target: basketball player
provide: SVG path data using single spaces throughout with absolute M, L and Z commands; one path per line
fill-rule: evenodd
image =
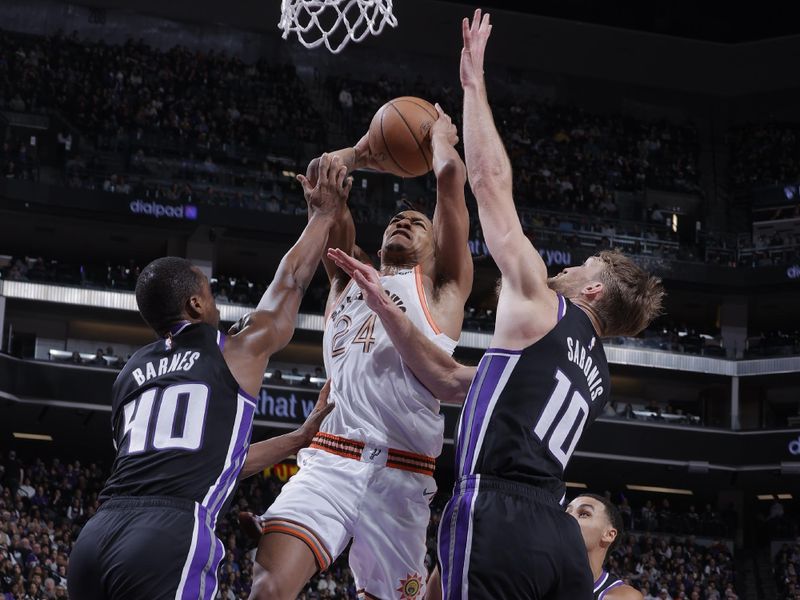
M 622 533 L 623 524 L 621 514 L 615 505 L 603 497 L 593 494 L 584 494 L 574 499 L 567 507 L 565 512 L 574 517 L 579 524 L 586 549 L 594 582 L 593 600 L 643 600 L 642 593 L 626 584 L 616 576 L 609 573 L 603 568 L 608 552 L 613 549 Z
M 502 275 L 493 341 L 476 369 L 460 365 L 426 339 L 384 293 L 375 270 L 334 249 L 328 255 L 356 281 L 368 306 L 380 317 L 383 328 L 408 367 L 440 401 L 466 399 L 458 427 L 456 454 L 457 483 L 441 519 L 438 544 L 444 599 L 591 599 L 592 591 L 591 571 L 577 522 L 563 511 L 565 468 L 586 425 L 595 420 L 609 396 L 610 379 L 601 337 L 638 334 L 660 311 L 663 291 L 660 283 L 618 252 L 603 252 L 548 279 L 545 263 L 523 232 L 513 201 L 511 165 L 494 125 L 483 76 L 483 55 L 492 26 L 478 9 L 472 22 L 463 21 L 464 46 L 461 58 L 461 80 L 464 91 L 465 156 L 470 184 L 476 198 L 485 241 Z
M 255 310 L 242 318 L 226 336 L 218 332 L 219 314 L 206 277 L 186 259 L 168 256 L 151 262 L 137 280 L 136 297 L 141 315 L 161 339 L 137 351 L 119 374 L 112 391 L 112 431 L 117 454 L 109 480 L 100 495 L 101 508 L 82 530 L 70 557 L 68 584 L 70 597 L 76 600 L 113 599 L 210 599 L 216 596 L 218 566 L 225 552 L 214 533 L 217 517 L 227 509 L 239 479 L 255 473 L 307 445 L 330 410 L 324 391 L 314 412 L 298 431 L 249 446 L 255 403 L 270 356 L 290 341 L 301 298 L 315 271 L 329 233 L 353 184 L 339 158 L 322 156 L 319 181 L 313 189 L 303 180 L 305 197 L 315 212 L 299 239 L 282 260 L 274 278 Z
M 642 593 L 630 586 L 625 584 L 622 580 L 606 571 L 603 567 L 608 552 L 613 549 L 622 533 L 622 518 L 617 507 L 604 498 L 593 494 L 585 494 L 574 499 L 566 508 L 566 512 L 578 521 L 588 557 L 594 581 L 593 600 L 643 600 Z M 436 568 L 429 579 L 426 600 L 441 600 L 442 593 L 438 568 Z
M 326 368 L 332 383 L 330 396 L 339 407 L 323 423 L 312 444 L 298 455 L 299 470 L 263 517 L 263 534 L 257 551 L 251 599 L 294 600 L 316 570 L 324 571 L 352 540 L 349 558 L 360 598 L 422 600 L 425 586 L 426 529 L 429 521 L 429 502 L 437 488 L 432 473 L 443 442 L 443 420 L 437 399 L 406 369 L 376 316 L 364 302 L 349 276 L 326 257 L 324 262 L 331 284 L 323 343 Z M 381 282 L 391 303 L 419 328 L 420 334 L 445 356 L 452 354 L 460 334 L 464 304 L 472 287 L 472 263 L 468 245 L 468 212 L 464 201 L 465 167 L 454 146 L 458 137 L 450 118 L 437 106 L 440 115 L 431 130 L 434 169 L 437 179 L 437 201 L 433 220 L 411 209 L 394 215 L 385 231 L 381 249 Z M 352 216 L 345 206 L 330 234 L 329 244 L 348 257 L 358 253 Z

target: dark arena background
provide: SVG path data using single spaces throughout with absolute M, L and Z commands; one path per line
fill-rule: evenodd
M 606 340 L 613 393 L 602 417 L 585 433 L 567 470 L 568 499 L 586 491 L 609 496 L 621 509 L 626 530 L 621 544 L 610 556 L 610 566 L 648 599 L 799 598 L 800 542 L 800 137 L 799 26 L 778 8 L 723 14 L 689 2 L 610 7 L 576 0 L 523 10 L 509 2 L 488 2 L 495 28 L 487 55 L 487 83 L 494 116 L 514 168 L 514 194 L 521 222 L 553 274 L 603 249 L 620 248 L 663 279 L 668 293 L 665 313 L 638 337 Z M 155 338 L 137 312 L 132 290 L 140 269 L 160 255 L 185 256 L 209 275 L 225 329 L 252 308 L 306 222 L 306 203 L 294 176 L 323 151 L 352 145 L 365 132 L 376 109 L 391 98 L 410 94 L 438 102 L 461 124 L 462 93 L 458 76 L 461 22 L 476 6 L 430 0 L 395 0 L 398 24 L 334 54 L 280 38 L 278 2 L 101 0 L 70 4 L 56 0 L 6 0 L 0 3 L 0 487 L 0 592 L 10 599 L 66 598 L 66 575 L 72 542 L 94 510 L 114 455 L 109 421 L 111 384 L 129 355 Z M 327 281 L 321 268 L 304 299 L 292 342 L 271 361 L 257 405 L 253 441 L 285 432 L 303 422 L 325 380 L 321 346 Z M 226 546 L 217 599 L 248 598 L 254 547 L 239 530 L 237 511 L 263 512 L 297 467 L 291 459 L 243 482 L 229 514 L 221 517 L 217 533 Z M 361 244 L 374 260 L 387 219 L 408 204 L 431 215 L 436 188 L 433 174 L 412 179 L 359 170 L 350 200 Z M 481 236 L 475 203 L 468 190 L 475 278 L 456 358 L 475 365 L 492 337 L 498 272 Z M 453 436 L 460 407 L 445 404 L 445 448 L 437 463 L 428 563 L 434 566 L 436 526 L 454 480 Z M 346 555 L 306 586 L 302 599 L 357 597 Z

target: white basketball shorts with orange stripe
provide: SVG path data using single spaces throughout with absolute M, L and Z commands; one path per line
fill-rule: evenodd
M 420 600 L 424 597 L 427 572 L 424 562 L 426 551 L 426 532 L 430 516 L 429 502 L 437 490 L 435 480 L 425 469 L 396 466 L 404 461 L 414 462 L 409 454 L 399 457 L 389 449 L 365 445 L 357 455 L 357 447 L 333 453 L 333 435 L 326 439 L 316 439 L 314 444 L 298 453 L 299 470 L 283 488 L 277 499 L 262 517 L 263 533 L 288 533 L 306 543 L 314 555 L 320 571 L 325 571 L 352 539 L 349 560 L 360 598 Z M 327 442 L 332 448 L 322 449 Z

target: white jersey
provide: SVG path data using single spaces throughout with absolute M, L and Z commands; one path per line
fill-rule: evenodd
M 356 440 L 437 458 L 442 449 L 444 420 L 439 409 L 439 403 L 404 364 L 377 316 L 366 304 L 357 285 L 351 281 L 337 299 L 326 325 L 323 342 L 325 366 L 328 375 L 332 380 L 330 399 L 336 402 L 336 408 L 323 422 L 320 431 Z M 394 275 L 380 277 L 381 283 L 392 299 L 423 334 L 448 354 L 452 353 L 458 343 L 439 330 L 430 315 L 422 282 L 421 268 L 400 271 Z

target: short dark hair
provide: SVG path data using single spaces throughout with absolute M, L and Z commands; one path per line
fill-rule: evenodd
M 624 524 L 621 513 L 615 504 L 605 497 L 591 493 L 586 493 L 584 494 L 580 494 L 580 496 L 591 498 L 601 503 L 604 507 L 608 519 L 611 525 L 617 532 L 614 542 L 608 547 L 608 552 L 610 552 L 618 546 L 622 536 Z
M 147 265 L 141 272 L 136 283 L 135 294 L 139 310 L 143 318 L 152 329 L 160 335 L 166 334 L 170 326 L 184 318 L 184 308 L 189 299 L 200 291 L 201 279 L 190 261 L 183 258 L 170 256 L 156 259 Z

